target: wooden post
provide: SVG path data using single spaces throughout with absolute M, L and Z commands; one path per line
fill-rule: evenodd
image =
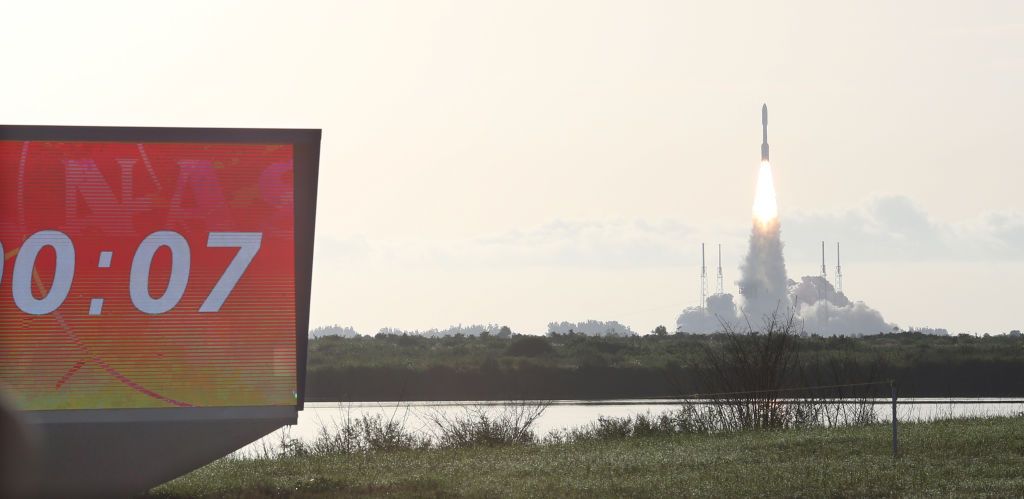
M 890 383 L 892 400 L 892 453 L 895 459 L 898 455 L 898 431 L 897 408 L 897 393 L 895 381 L 891 379 Z

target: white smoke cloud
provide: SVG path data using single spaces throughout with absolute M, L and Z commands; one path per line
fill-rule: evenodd
M 786 287 L 786 299 L 778 301 L 788 303 L 791 308 L 780 307 L 779 311 L 785 313 L 791 309 L 798 321 L 801 332 L 826 336 L 875 334 L 891 331 L 898 326 L 885 321 L 881 313 L 860 301 L 853 302 L 842 293 L 836 291 L 832 285 L 819 276 L 804 276 L 799 283 L 788 279 Z M 708 296 L 706 308 L 692 307 L 685 309 L 677 320 L 677 330 L 685 332 L 706 333 L 721 331 L 725 324 L 734 324 L 748 319 L 751 324 L 758 324 L 765 315 L 775 310 L 760 311 L 760 315 L 746 307 L 740 312 L 733 301 L 732 294 Z M 931 334 L 948 334 L 942 329 L 921 328 L 917 330 Z
M 882 317 L 881 313 L 869 307 L 863 302 L 851 303 L 845 306 L 834 306 L 827 300 L 822 300 L 809 305 L 804 305 L 797 314 L 802 322 L 803 331 L 824 336 L 841 335 L 858 335 L 891 332 L 895 326 L 886 322 Z
M 805 276 L 800 283 L 793 283 L 790 288 L 791 299 L 797 315 L 801 321 L 803 331 L 824 336 L 837 335 L 857 335 L 889 332 L 896 326 L 885 321 L 880 312 L 868 307 L 863 301 L 851 302 L 843 293 L 837 292 L 832 284 L 820 276 Z
M 722 324 L 731 324 L 736 322 L 739 314 L 732 294 L 716 294 L 708 297 L 705 308 L 691 307 L 684 310 L 677 320 L 677 331 L 692 333 L 708 333 L 722 330 Z
M 741 309 L 745 316 L 759 318 L 778 310 L 786 310 L 790 308 L 788 281 L 781 237 L 781 230 L 779 222 L 775 220 L 765 225 L 755 224 L 750 235 L 748 252 L 740 268 L 741 278 L 738 282 L 742 298 Z
M 836 291 L 833 285 L 820 276 L 804 276 L 800 283 L 790 281 L 789 290 L 793 306 L 798 308 L 806 305 L 810 305 L 823 300 L 828 300 L 833 306 L 846 306 L 850 304 L 850 300 L 843 294 Z

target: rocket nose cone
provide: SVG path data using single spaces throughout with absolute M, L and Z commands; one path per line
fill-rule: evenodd
M 762 123 L 763 125 L 767 125 L 767 108 L 766 104 L 763 104 L 762 109 Z

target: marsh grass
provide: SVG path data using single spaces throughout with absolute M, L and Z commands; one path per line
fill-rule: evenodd
M 890 428 L 884 424 L 842 427 L 777 430 L 747 430 L 714 434 L 682 433 L 642 435 L 647 423 L 632 424 L 630 438 L 591 438 L 545 445 L 507 445 L 403 450 L 288 457 L 266 460 L 223 459 L 151 491 L 151 497 L 343 497 L 388 495 L 403 496 L 511 496 L 515 497 L 728 496 L 1021 496 L 1024 492 L 1024 419 L 1012 417 L 908 423 L 901 427 L 901 456 L 895 460 L 890 453 Z
M 229 459 L 242 460 L 269 460 L 299 457 L 322 457 L 343 454 L 360 454 L 403 450 L 455 448 L 481 445 L 488 446 L 500 445 L 533 444 L 540 441 L 535 430 L 536 423 L 551 403 L 544 401 L 514 401 L 506 405 L 495 407 L 463 406 L 455 414 L 432 408 L 422 415 L 427 424 L 426 428 L 409 428 L 409 408 L 398 408 L 389 414 L 364 414 L 356 416 L 339 406 L 339 417 L 328 422 L 320 421 L 316 436 L 308 441 L 292 436 L 289 426 L 277 432 L 276 438 L 262 438 L 251 450 L 234 453 Z
M 534 429 L 538 420 L 549 406 L 551 402 L 543 401 L 514 401 L 497 409 L 477 406 L 465 406 L 460 412 L 452 414 L 436 409 L 430 411 L 425 417 L 432 427 L 432 440 L 437 448 L 455 448 L 482 445 L 489 446 L 499 445 L 532 444 L 538 442 L 538 437 Z
M 410 407 L 399 407 L 388 413 L 355 415 L 339 405 L 339 417 L 326 422 L 321 420 L 315 437 L 307 440 L 294 437 L 287 426 L 273 438 L 264 438 L 248 451 L 232 454 L 233 459 L 269 460 L 296 457 L 309 457 L 381 452 L 401 450 L 459 448 L 476 446 L 531 445 L 679 434 L 709 434 L 747 430 L 741 413 L 726 406 L 727 402 L 713 400 L 685 403 L 678 408 L 656 414 L 646 413 L 622 417 L 602 416 L 592 423 L 572 428 L 556 430 L 540 436 L 536 429 L 537 422 L 551 404 L 545 401 L 514 401 L 501 406 L 464 406 L 453 412 L 431 407 L 417 418 L 425 423 L 423 427 L 410 428 Z M 851 426 L 878 422 L 874 410 L 868 402 L 828 403 L 814 400 L 789 403 L 775 410 L 776 415 L 787 411 L 789 424 L 775 429 Z
M 253 451 L 235 453 L 228 457 L 235 460 L 270 460 L 299 457 L 319 457 L 335 455 L 393 451 L 408 449 L 426 449 L 432 446 L 431 439 L 407 428 L 407 418 L 381 414 L 366 414 L 355 416 L 345 410 L 339 418 L 328 423 L 320 421 L 316 437 L 309 441 L 291 436 L 290 427 L 283 428 L 276 439 L 263 438 Z

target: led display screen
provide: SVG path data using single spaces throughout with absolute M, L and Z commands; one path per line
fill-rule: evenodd
M 295 145 L 288 143 L 83 140 L 0 140 L 0 242 L 4 259 L 0 280 L 0 382 L 23 410 L 278 406 L 296 406 L 300 397 L 299 358 L 304 347 L 298 340 L 296 308 Z

